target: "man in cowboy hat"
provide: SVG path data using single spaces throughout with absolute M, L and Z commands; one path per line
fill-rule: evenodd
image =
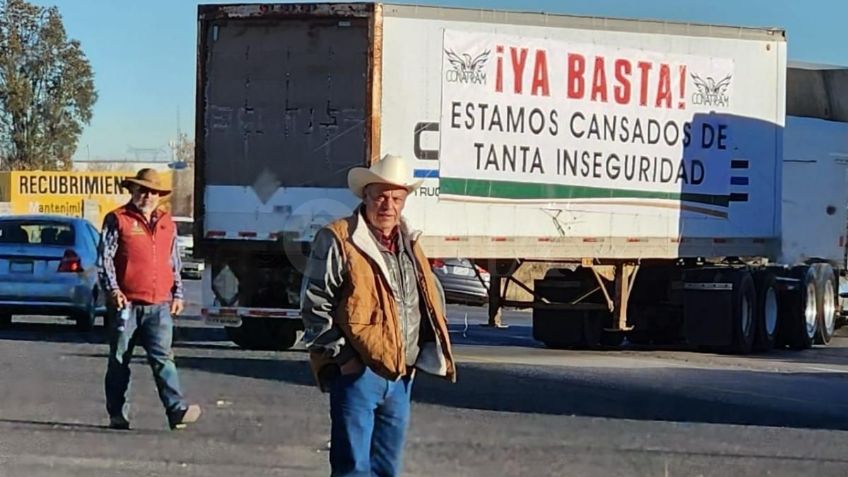
M 394 476 L 400 473 L 405 432 L 409 418 L 411 388 L 416 368 L 455 381 L 455 370 L 449 339 L 442 291 L 418 242 L 420 232 L 413 230 L 401 216 L 408 194 L 421 183 L 413 179 L 402 157 L 387 155 L 369 168 L 353 168 L 348 175 L 349 189 L 363 201 L 352 215 L 331 224 L 319 231 L 313 243 L 305 273 L 301 301 L 305 332 L 304 340 L 309 348 L 312 368 L 321 389 L 330 393 L 331 438 L 330 461 L 333 476 L 352 475 Z
M 172 351 L 172 316 L 181 313 L 184 307 L 179 255 L 176 243 L 176 228 L 169 213 L 159 208 L 159 199 L 171 193 L 154 169 L 145 168 L 140 170 L 135 177 L 125 179 L 120 185 L 131 192 L 131 199 L 127 204 L 107 214 L 102 227 L 98 261 L 101 285 L 108 298 L 108 317 L 107 323 L 110 348 L 105 388 L 109 426 L 114 429 L 130 429 L 127 394 L 130 381 L 130 363 L 135 343 L 139 342 L 145 349 L 171 429 L 180 429 L 200 418 L 200 407 L 186 402 L 182 394 Z

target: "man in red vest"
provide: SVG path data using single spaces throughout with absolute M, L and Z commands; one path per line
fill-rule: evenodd
M 110 348 L 105 388 L 110 428 L 126 430 L 130 428 L 127 397 L 130 381 L 130 363 L 136 341 L 145 348 L 160 398 L 165 408 L 170 429 L 181 429 L 200 418 L 201 409 L 197 404 L 187 404 L 182 394 L 172 351 L 173 316 L 183 311 L 183 291 L 180 273 L 180 259 L 176 243 L 176 228 L 169 213 L 159 208 L 159 200 L 170 193 L 155 170 L 146 168 L 121 183 L 132 195 L 130 202 L 108 214 L 104 219 L 99 250 L 100 281 L 108 299 L 109 318 L 107 322 Z

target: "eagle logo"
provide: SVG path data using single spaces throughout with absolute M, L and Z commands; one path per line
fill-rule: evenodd
M 700 93 L 705 96 L 724 95 L 731 82 L 732 75 L 729 74 L 717 83 L 713 77 L 709 76 L 704 79 L 696 74 L 692 73 L 690 74 L 695 84 L 695 85 Z
M 692 102 L 697 105 L 711 107 L 730 107 L 730 98 L 727 91 L 731 83 L 732 74 L 729 74 L 717 82 L 711 75 L 704 78 L 696 74 L 692 73 L 690 75 L 694 82 L 697 90 L 692 96 Z
M 458 54 L 450 49 L 444 49 L 447 57 L 454 70 L 463 75 L 472 75 L 482 73 L 482 70 L 489 57 L 490 50 L 487 50 L 472 58 L 470 54 L 466 53 Z

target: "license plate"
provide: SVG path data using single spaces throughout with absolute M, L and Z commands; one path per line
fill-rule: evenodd
M 242 322 L 241 318 L 239 316 L 219 315 L 207 315 L 204 321 L 208 324 L 219 325 L 224 326 L 237 327 L 241 326 Z
M 465 268 L 466 267 L 453 266 L 452 269 L 452 273 L 455 275 L 469 276 L 473 274 L 471 269 Z
M 11 261 L 10 264 L 10 273 L 33 273 L 33 262 L 29 261 Z

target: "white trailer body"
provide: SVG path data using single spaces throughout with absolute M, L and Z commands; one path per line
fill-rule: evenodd
M 682 256 L 776 255 L 780 229 L 780 165 L 785 89 L 785 39 L 780 31 L 629 21 L 604 22 L 587 18 L 388 6 L 383 7 L 383 24 L 381 149 L 416 158 L 416 172 L 426 180 L 424 186 L 408 204 L 407 215 L 426 232 L 428 251 L 437 256 L 470 256 L 484 258 L 674 258 Z M 690 174 L 693 164 L 706 165 L 704 185 L 657 181 L 653 158 L 667 158 L 675 177 L 684 154 L 683 129 L 690 128 L 693 146 L 686 150 L 685 170 Z M 503 146 L 538 148 L 545 173 L 521 173 L 521 150 L 517 167 L 483 167 L 491 150 L 500 163 Z M 645 180 L 610 179 L 605 169 L 610 154 L 617 154 L 620 167 L 626 154 L 649 158 L 651 169 Z M 479 80 L 458 81 L 446 50 L 472 58 L 489 51 L 477 73 Z M 568 54 L 589 59 L 582 98 L 569 98 Z M 604 153 L 598 168 L 593 155 L 587 169 L 581 159 L 576 176 L 557 175 L 558 154 Z M 614 100 L 618 60 L 632 71 L 630 100 L 620 105 Z M 508 108 L 524 111 L 523 135 L 492 124 L 492 109 L 498 108 L 506 125 Z M 539 53 L 546 56 L 548 91 L 533 93 L 533 74 Z M 728 82 L 707 106 L 694 77 Z M 674 100 L 656 108 L 661 69 L 667 67 L 673 78 L 668 86 Z M 674 144 L 649 144 L 649 124 L 666 126 Z M 603 60 L 604 86 L 592 100 L 593 58 Z M 526 54 L 520 93 L 516 93 L 512 53 Z M 646 106 L 640 104 L 639 62 L 649 65 Z M 475 191 L 451 194 L 452 201 L 439 200 L 448 179 L 454 191 L 465 183 L 474 185 Z M 699 138 L 701 130 L 719 131 L 728 136 L 719 151 L 714 138 Z M 532 134 L 529 116 L 534 109 L 541 112 L 542 134 Z M 604 121 L 619 121 L 614 138 L 604 137 Z M 637 122 L 646 134 L 641 142 L 633 130 Z M 601 131 L 592 139 L 593 119 L 598 121 Z M 487 106 L 490 118 L 481 121 L 481 105 Z M 497 91 L 498 62 L 502 71 L 501 92 Z M 629 134 L 623 131 L 621 121 L 629 121 Z M 479 159 L 474 143 L 484 144 Z M 701 141 L 712 142 L 712 148 L 700 148 Z M 522 191 L 528 185 L 542 186 Z
M 787 311 L 784 343 L 805 348 L 821 333 L 827 284 L 834 276 L 835 237 L 821 237 L 821 247 L 808 245 L 803 234 L 783 237 L 788 222 L 832 229 L 839 219 L 844 224 L 844 191 L 823 190 L 821 200 L 799 209 L 783 192 L 786 79 L 786 41 L 782 30 L 382 4 L 307 4 L 207 5 L 199 6 L 195 252 L 209 262 L 204 280 L 205 312 L 210 320 L 226 325 L 236 343 L 250 347 L 286 347 L 293 343 L 299 323 L 298 300 L 300 277 L 309 243 L 320 226 L 350 213 L 358 202 L 345 186 L 346 171 L 392 152 L 410 158 L 423 185 L 407 200 L 406 216 L 425 233 L 421 241 L 430 257 L 465 257 L 488 262 L 493 274 L 490 313 L 494 321 L 502 301 L 502 282 L 525 260 L 563 261 L 569 266 L 537 282 L 533 334 L 550 346 L 596 344 L 603 336 L 636 341 L 641 327 L 654 337 L 656 329 L 676 328 L 675 337 L 696 345 L 725 345 L 741 352 L 780 341 L 776 301 Z M 825 203 L 843 203 L 836 214 L 809 213 Z M 686 308 L 728 316 L 715 323 L 707 315 L 686 315 Z M 802 186 L 800 175 L 786 179 L 792 187 Z M 803 140 L 791 139 L 787 147 L 803 146 Z
M 244 134 L 307 134 L 306 128 L 315 128 L 308 145 L 332 155 L 393 152 L 415 159 L 415 173 L 426 181 L 408 202 L 407 216 L 425 232 L 427 251 L 434 256 L 555 258 L 572 257 L 676 258 L 681 255 L 681 237 L 694 239 L 684 255 L 775 255 L 780 231 L 780 164 L 785 88 L 786 46 L 782 31 L 641 21 L 376 4 L 371 15 L 372 27 L 349 25 L 336 30 L 353 29 L 362 35 L 359 53 L 378 52 L 370 61 L 332 66 L 337 76 L 357 67 L 371 84 L 297 87 L 258 76 L 286 71 L 298 65 L 267 66 L 259 71 L 236 70 L 238 81 L 234 81 L 229 56 L 251 44 L 253 55 L 283 54 L 287 48 L 254 45 L 288 35 L 281 24 L 279 33 L 258 32 L 223 46 L 238 22 L 262 15 L 247 6 L 229 11 L 228 21 L 215 26 L 216 40 L 207 45 L 209 75 L 223 74 L 231 84 L 250 85 L 220 99 L 253 103 L 252 108 L 215 101 L 209 84 L 201 94 L 210 133 L 206 150 L 208 164 L 228 161 L 201 182 L 204 239 L 268 241 L 285 231 L 305 240 L 328 219 L 349 211 L 357 202 L 343 187 L 343 170 L 332 171 L 332 187 L 287 187 L 282 172 L 254 167 L 260 156 L 288 163 L 294 151 L 282 149 L 287 141 L 240 141 Z M 651 176 L 668 173 L 652 159 L 667 156 L 677 165 L 683 154 L 683 128 L 690 128 L 693 142 L 710 141 L 714 147 L 697 153 L 701 165 L 707 162 L 706 181 L 712 184 L 709 194 L 684 190 L 679 183 L 653 184 L 622 180 L 603 191 L 614 197 L 569 198 L 558 195 L 503 204 L 482 196 L 484 203 L 439 200 L 439 129 L 442 116 L 442 90 L 446 61 L 444 32 L 471 36 L 481 44 L 502 42 L 552 48 L 550 55 L 572 51 L 607 57 L 608 102 L 568 99 L 566 83 L 565 59 L 550 59 L 551 94 L 544 102 L 528 95 L 513 95 L 501 103 L 542 108 L 559 113 L 560 134 L 541 141 L 570 147 L 574 139 L 567 131 L 571 118 L 576 129 L 589 133 L 592 117 L 630 120 L 630 140 L 623 143 L 588 139 L 577 149 L 591 151 L 613 142 L 612 153 L 651 155 Z M 616 59 L 629 60 L 633 90 L 641 87 L 636 69 L 641 60 L 651 66 L 647 87 L 650 107 L 638 105 L 639 91 L 632 91 L 633 101 L 625 106 L 612 105 Z M 661 67 L 673 68 L 673 108 L 655 107 Z M 724 89 L 705 105 L 694 76 L 720 80 L 730 77 Z M 362 87 L 358 99 L 338 109 L 338 118 L 315 107 Z M 674 128 L 679 139 L 671 146 L 648 145 L 657 123 Z M 317 91 L 312 109 L 283 104 L 294 90 Z M 312 156 L 297 164 L 297 175 L 327 174 Z M 355 51 L 347 46 L 329 56 L 319 50 L 311 62 L 328 62 Z M 556 150 L 548 150 L 545 157 L 548 180 L 555 181 Z M 494 90 L 495 54 L 493 50 L 483 73 L 489 77 L 488 88 Z M 719 205 L 675 199 L 685 194 L 715 198 Z M 731 169 L 731 161 L 748 162 L 748 169 Z M 644 141 L 632 130 L 637 121 L 644 132 Z M 324 119 L 338 121 L 338 127 L 321 126 Z M 294 16 L 286 25 L 304 28 Z M 683 87 L 678 84 L 682 67 L 686 67 Z M 699 138 L 705 127 L 715 138 Z M 277 97 L 259 98 L 277 89 Z M 527 74 L 525 87 L 529 92 L 531 79 Z M 285 111 L 274 117 L 272 107 Z
M 813 260 L 824 260 L 839 268 L 844 269 L 846 234 L 848 195 L 848 123 L 805 117 L 788 116 L 784 145 L 783 173 L 781 253 L 778 263 L 798 264 Z

